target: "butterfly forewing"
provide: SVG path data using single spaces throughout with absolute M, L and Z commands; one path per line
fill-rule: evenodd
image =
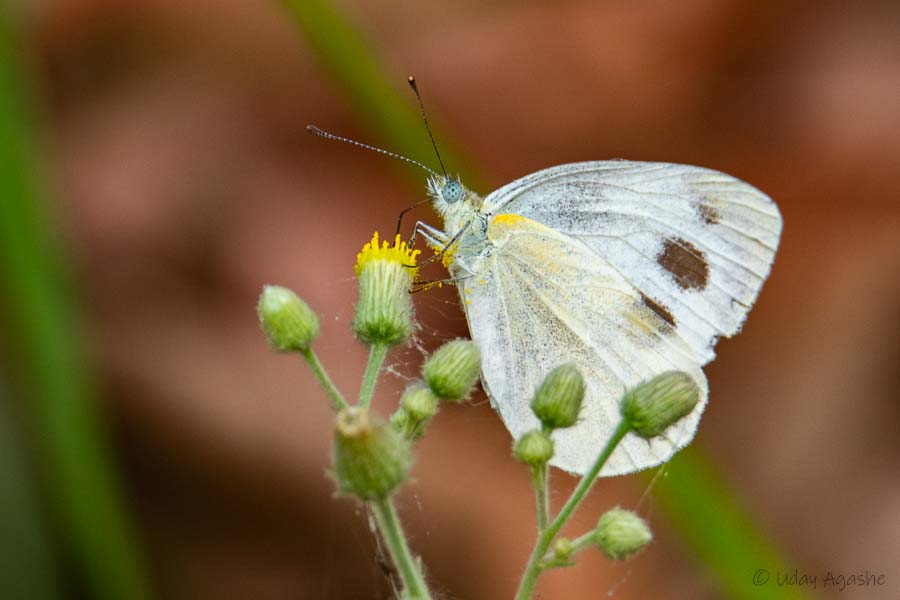
M 518 214 L 585 243 L 598 260 L 608 261 L 641 296 L 646 306 L 675 328 L 703 365 L 714 357 L 713 347 L 717 337 L 734 335 L 740 328 L 769 271 L 780 236 L 781 217 L 774 203 L 763 193 L 738 179 L 709 169 L 672 164 L 619 161 L 602 161 L 563 165 L 540 171 L 508 184 L 486 197 L 482 210 L 489 218 L 504 213 Z

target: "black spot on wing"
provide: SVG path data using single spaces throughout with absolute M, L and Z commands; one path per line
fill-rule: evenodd
M 685 290 L 696 290 L 701 291 L 706 288 L 709 278 L 709 266 L 706 260 L 704 253 L 685 240 L 679 239 L 666 239 L 662 250 L 656 259 L 658 264 L 673 276 L 678 286 Z
M 642 303 L 660 317 L 664 321 L 674 328 L 676 325 L 676 320 L 670 311 L 663 306 L 641 292 L 641 297 Z
M 705 224 L 709 225 L 718 224 L 721 220 L 721 216 L 718 210 L 710 204 L 706 203 L 701 203 L 698 210 L 701 219 Z

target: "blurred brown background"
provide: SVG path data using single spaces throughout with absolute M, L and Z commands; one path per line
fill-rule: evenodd
M 355 599 L 391 597 L 363 511 L 347 498 L 336 499 L 327 475 L 332 413 L 302 362 L 270 352 L 257 326 L 254 304 L 263 283 L 295 288 L 323 316 L 320 355 L 345 393 L 355 394 L 366 354 L 347 331 L 355 295 L 351 269 L 356 253 L 374 230 L 391 231 L 398 211 L 423 197 L 393 161 L 309 136 L 307 123 L 377 144 L 276 2 L 61 0 L 22 4 L 59 218 L 73 254 L 122 473 L 159 590 L 164 598 Z M 900 309 L 900 4 L 893 2 L 770 2 L 694 0 L 683 2 L 493 1 L 421 2 L 344 0 L 338 4 L 358 23 L 402 88 L 407 74 L 415 73 L 430 111 L 496 186 L 554 163 L 619 157 L 698 164 L 726 171 L 770 193 L 782 210 L 786 227 L 774 270 L 740 337 L 718 344 L 718 359 L 708 367 L 712 398 L 696 439 L 718 462 L 727 479 L 795 564 L 809 573 L 875 571 L 887 574 L 886 587 L 822 594 L 842 598 L 900 598 Z M 468 406 L 445 409 L 420 447 L 414 480 L 400 500 L 413 543 L 445 599 L 510 598 L 533 541 L 533 505 L 526 471 L 508 456 L 509 437 L 481 394 Z M 613 565 L 596 555 L 542 579 L 542 598 L 718 598 L 718 588 L 666 524 L 650 496 L 639 505 L 658 535 L 653 546 L 633 562 Z M 395 374 L 381 381 L 375 405 L 386 414 L 424 351 L 467 330 L 452 289 L 418 294 L 419 342 L 388 357 Z M 605 481 L 572 527 L 577 533 L 611 504 L 636 505 L 647 481 L 632 477 Z M 558 474 L 558 501 L 573 482 Z M 418 217 L 437 222 L 425 208 Z

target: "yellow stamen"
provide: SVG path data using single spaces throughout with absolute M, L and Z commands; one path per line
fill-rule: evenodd
M 379 235 L 376 230 L 370 242 L 366 243 L 362 250 L 358 253 L 355 268 L 355 272 L 357 276 L 361 273 L 366 265 L 373 261 L 382 260 L 397 262 L 408 268 L 410 277 L 414 278 L 418 271 L 416 257 L 420 254 L 420 250 L 414 250 L 408 247 L 399 234 L 396 235 L 393 246 L 387 241 L 382 241 L 379 246 Z

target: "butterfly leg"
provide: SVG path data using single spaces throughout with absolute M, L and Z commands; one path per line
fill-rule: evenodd
M 440 288 L 444 285 L 454 285 L 457 283 L 457 279 L 452 277 L 448 278 L 434 280 L 416 281 L 413 283 L 414 289 L 410 292 L 414 294 L 420 292 L 427 291 L 436 287 Z
M 427 264 L 439 260 L 443 260 L 447 252 L 451 252 L 453 247 L 467 230 L 471 226 L 472 222 L 470 221 L 465 225 L 448 241 L 438 245 L 428 242 L 432 247 L 437 246 L 441 248 L 439 252 L 425 260 L 421 264 Z M 423 235 L 427 236 L 428 232 L 423 229 Z M 445 236 L 445 240 L 447 235 L 443 232 L 439 232 Z
M 435 287 L 441 287 L 444 285 L 457 285 L 460 283 L 472 278 L 472 273 L 458 277 L 453 277 L 435 280 L 417 281 L 413 283 L 414 288 L 410 293 L 417 293 L 429 290 Z
M 431 201 L 430 199 L 424 199 L 404 209 L 399 213 L 397 222 L 397 226 L 395 235 L 399 235 L 401 230 L 402 222 L 405 215 L 409 212 L 422 205 Z M 415 235 L 415 231 L 412 238 L 414 241 Z M 417 222 L 417 225 L 422 222 Z
M 432 247 L 444 247 L 448 240 L 448 235 L 444 232 L 422 221 L 417 221 L 414 228 L 413 234 L 407 244 L 411 247 L 415 244 L 417 236 L 421 233 L 425 239 L 427 244 Z

